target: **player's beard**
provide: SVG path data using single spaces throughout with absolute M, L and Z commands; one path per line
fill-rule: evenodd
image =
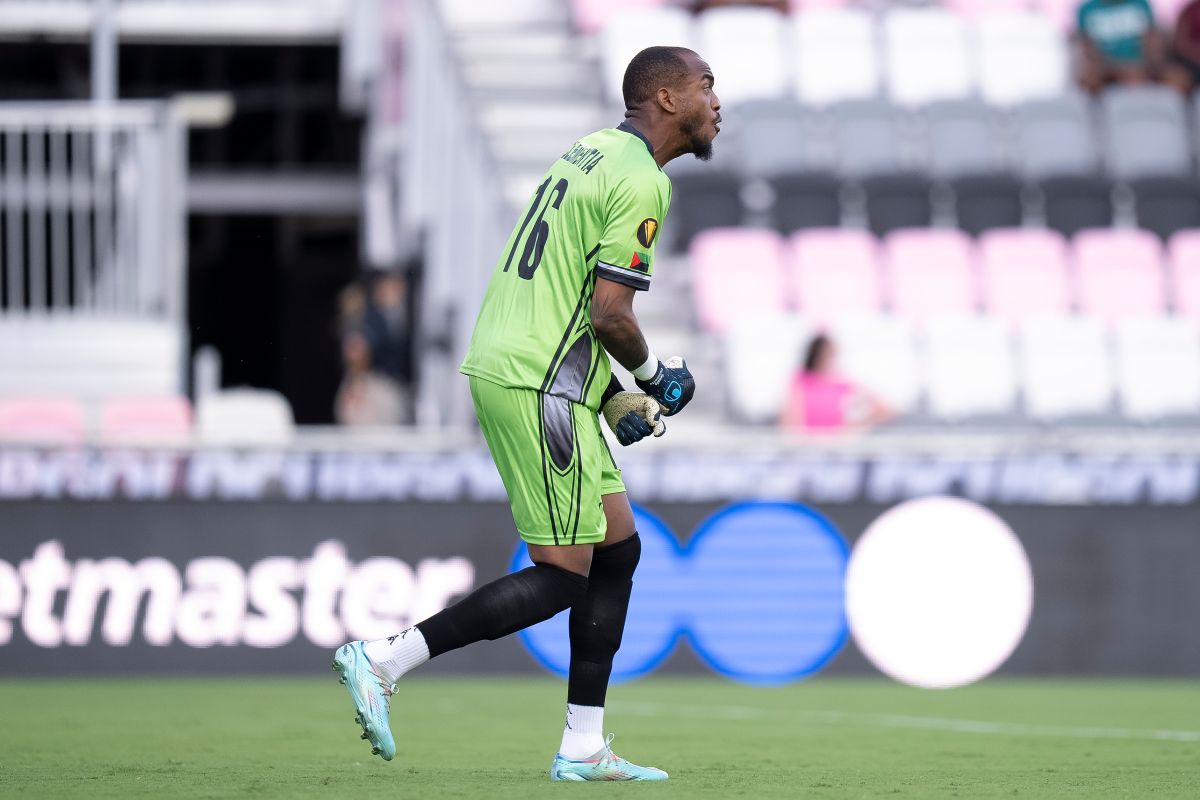
M 688 152 L 693 153 L 698 160 L 707 161 L 711 159 L 713 154 L 713 138 L 705 138 L 702 132 L 706 125 L 706 109 L 701 108 L 681 125 L 681 132 L 688 138 Z

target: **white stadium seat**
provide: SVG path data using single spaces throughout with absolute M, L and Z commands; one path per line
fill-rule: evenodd
M 980 95 L 984 101 L 995 106 L 1010 107 L 1024 102 L 1056 98 L 1068 90 L 1069 82 L 1069 55 L 1066 41 L 1050 20 L 1042 15 L 1033 13 L 1009 12 L 982 15 L 976 22 L 976 62 Z
M 1191 319 L 1162 316 L 1124 320 L 1117 326 L 1116 334 L 1117 375 L 1120 405 L 1124 415 L 1141 420 L 1151 420 L 1173 416 L 1200 416 L 1200 324 Z
M 715 79 L 715 90 L 724 106 L 752 100 L 784 97 L 788 90 L 788 63 L 785 57 L 786 17 L 770 9 L 758 8 L 720 7 L 702 13 L 697 20 L 697 50 L 712 68 Z
M 829 9 L 798 14 L 793 17 L 791 54 L 796 99 L 807 105 L 822 106 L 841 101 L 874 98 L 880 93 L 880 76 L 874 23 L 869 13 L 856 9 Z
M 972 94 L 974 86 L 973 65 L 965 22 L 955 14 L 937 8 L 899 8 L 886 13 L 883 26 L 886 61 L 885 74 L 887 79 L 889 96 L 896 103 L 908 106 L 918 106 L 941 100 L 965 99 Z
M 739 321 L 726 332 L 724 343 L 726 380 L 731 406 L 739 419 L 754 423 L 771 423 L 777 421 L 784 404 L 793 378 L 801 366 L 800 361 L 809 333 L 803 320 L 798 315 L 758 315 Z
M 209 394 L 199 399 L 196 416 L 197 430 L 200 441 L 209 445 L 240 446 L 285 446 L 293 440 L 295 426 L 292 411 L 286 399 L 277 392 L 261 389 L 239 388 Z
M 1029 417 L 1045 420 L 1076 416 L 1102 415 L 1110 412 L 1113 398 L 1113 378 L 1104 325 L 1099 321 L 1091 318 L 1050 317 L 1026 321 L 1019 333 L 1019 356 L 1025 396 L 1025 411 Z
M 1014 410 L 1016 395 L 1016 375 L 1011 343 L 1005 322 L 993 318 L 972 316 L 935 318 L 926 325 L 924 348 L 929 411 L 932 416 L 947 419 L 958 419 L 975 416 L 1011 414 Z
M 608 20 L 601 34 L 601 50 L 603 61 L 604 86 L 607 98 L 614 103 L 622 103 L 622 83 L 626 67 L 633 56 L 645 48 L 656 45 L 694 47 L 692 16 L 682 9 L 671 7 L 655 8 L 629 8 L 613 14 Z
M 844 317 L 833 325 L 831 334 L 838 353 L 838 364 L 842 373 L 874 393 L 898 413 L 910 413 L 916 410 L 921 391 L 913 331 L 908 323 L 898 318 L 883 316 Z

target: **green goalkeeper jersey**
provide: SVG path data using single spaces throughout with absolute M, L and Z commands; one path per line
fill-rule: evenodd
M 643 290 L 649 289 L 656 238 L 670 203 L 670 181 L 655 162 L 649 141 L 628 123 L 581 138 L 548 170 L 526 209 L 521 214 L 492 275 L 461 372 L 504 386 L 533 389 L 563 397 L 597 410 L 612 373 L 608 357 L 590 324 L 590 304 L 597 276 Z

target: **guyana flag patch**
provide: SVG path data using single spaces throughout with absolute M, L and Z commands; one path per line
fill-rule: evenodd
M 650 258 L 648 254 L 643 252 L 634 251 L 629 267 L 634 270 L 642 272 L 649 272 Z

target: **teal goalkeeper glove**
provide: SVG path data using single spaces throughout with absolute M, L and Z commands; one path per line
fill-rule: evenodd
M 682 357 L 675 356 L 670 358 L 665 362 L 660 361 L 656 373 L 648 380 L 636 380 L 637 386 L 657 401 L 660 405 L 664 416 L 670 416 L 679 412 L 691 399 L 695 391 L 695 381 Z
M 622 446 L 627 446 L 649 436 L 660 437 L 666 432 L 665 422 L 661 418 L 661 408 L 657 401 L 642 392 L 620 391 L 607 395 L 601 411 L 607 423 Z

